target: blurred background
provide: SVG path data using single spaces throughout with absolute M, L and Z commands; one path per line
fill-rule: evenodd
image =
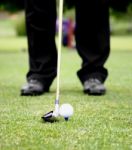
M 0 3 L 0 51 L 11 51 L 20 50 L 25 51 L 27 50 L 26 37 L 25 23 L 24 14 L 24 0 L 11 0 L 13 1 L 7 0 L 1 0 Z M 118 39 L 123 36 L 127 38 L 127 37 L 132 35 L 132 0 L 120 0 L 120 2 L 115 0 L 111 0 L 110 3 L 110 19 L 111 33 L 112 37 L 118 37 Z M 66 0 L 65 3 L 64 15 L 63 28 L 63 44 L 65 47 L 74 48 L 75 46 L 74 35 L 75 21 L 74 23 L 75 17 L 74 6 L 70 0 Z M 117 44 L 111 46 L 119 47 L 118 46 L 118 41 Z M 58 27 L 56 22 L 56 24 L 56 31 Z

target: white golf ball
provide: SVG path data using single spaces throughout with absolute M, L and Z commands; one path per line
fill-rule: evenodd
M 63 104 L 60 106 L 59 113 L 59 114 L 65 118 L 68 118 L 73 115 L 73 107 L 69 104 Z

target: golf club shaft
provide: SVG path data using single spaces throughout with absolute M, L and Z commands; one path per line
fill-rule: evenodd
M 56 99 L 55 104 L 59 104 L 60 89 L 60 75 L 61 61 L 61 55 L 62 41 L 62 32 L 63 28 L 62 30 L 63 18 L 63 0 L 59 0 L 59 14 L 58 27 L 59 25 L 58 30 L 58 52 L 57 67 L 57 84 L 56 95 Z

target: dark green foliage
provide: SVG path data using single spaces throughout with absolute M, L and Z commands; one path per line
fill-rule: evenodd
M 15 10 L 23 9 L 24 7 L 24 0 L 0 0 L 0 9 L 4 9 L 12 11 L 17 11 Z M 132 4 L 132 0 L 109 0 L 110 4 L 110 7 L 115 11 L 126 12 L 127 8 L 129 5 L 130 4 Z M 68 9 L 73 8 L 75 3 L 75 0 L 66 0 L 64 1 L 65 5 L 65 10 Z
M 16 34 L 19 36 L 25 36 L 26 34 L 25 20 L 25 17 L 23 13 L 19 15 L 15 23 Z
M 65 3 L 65 8 L 69 9 L 74 7 L 75 1 L 76 0 L 66 0 L 64 1 Z
M 19 10 L 23 9 L 24 7 L 24 0 L 0 0 L 0 9 L 2 9 L 7 10 L 12 12 L 13 10 L 13 12 Z
M 114 0 L 110 0 L 110 7 L 115 11 L 122 12 L 126 12 L 128 7 L 131 2 L 132 4 L 132 0 L 118 0 L 120 1 Z

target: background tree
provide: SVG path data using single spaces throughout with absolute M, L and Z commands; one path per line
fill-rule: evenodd
M 10 11 L 15 10 L 13 11 L 17 10 L 25 8 L 24 7 L 24 0 L 0 0 L 0 8 L 4 8 L 8 10 L 12 10 Z M 111 7 L 114 11 L 115 12 L 124 12 L 122 13 L 126 12 L 129 5 L 132 4 L 132 0 L 108 0 L 110 1 L 110 5 Z M 65 2 L 65 10 L 69 9 L 74 7 L 75 0 L 67 0 L 63 1 Z

